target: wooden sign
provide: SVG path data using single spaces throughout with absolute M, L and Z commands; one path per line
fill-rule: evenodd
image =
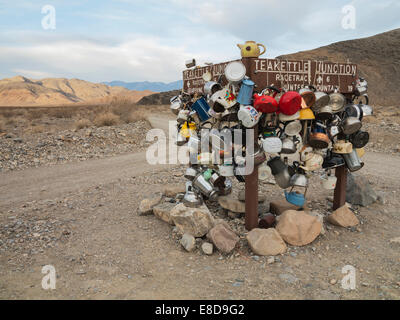
M 301 60 L 297 61 L 291 60 L 267 59 L 252 58 L 241 59 L 248 69 L 247 74 L 256 84 L 256 90 L 260 91 L 271 85 L 288 90 L 296 91 L 308 85 L 313 85 L 319 91 L 330 93 L 336 90 L 344 94 L 354 92 L 357 75 L 357 65 L 348 63 L 336 63 L 324 61 L 306 60 Z M 185 92 L 191 94 L 197 92 L 202 94 L 205 82 L 202 77 L 207 72 L 211 73 L 212 77 L 212 81 L 217 81 L 220 76 L 224 74 L 224 70 L 229 61 L 215 65 L 185 70 L 183 73 L 183 87 Z M 222 76 L 223 84 L 225 79 Z

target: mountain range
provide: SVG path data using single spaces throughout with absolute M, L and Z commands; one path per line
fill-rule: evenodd
M 141 82 L 130 82 L 118 81 L 104 82 L 102 83 L 113 87 L 115 86 L 127 88 L 127 89 L 132 90 L 142 91 L 147 90 L 155 92 L 164 92 L 169 91 L 178 90 L 182 89 L 183 84 L 182 80 L 172 82 L 168 83 L 160 82 L 151 82 L 147 81 Z
M 89 104 L 98 103 L 105 103 L 111 98 L 115 96 L 123 97 L 132 101 L 136 102 L 145 96 L 155 92 L 149 91 L 137 91 L 131 90 L 121 87 L 113 87 L 103 84 L 99 84 L 77 79 L 53 78 L 49 78 L 38 80 L 31 79 L 21 76 L 0 80 L 0 106 L 35 106 L 62 105 L 76 103 L 85 103 Z

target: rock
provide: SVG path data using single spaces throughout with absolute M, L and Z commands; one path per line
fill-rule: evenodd
M 241 217 L 242 215 L 241 213 L 231 212 L 233 211 L 228 211 L 228 217 L 232 219 L 237 219 Z
M 166 197 L 175 198 L 176 195 L 182 193 L 184 194 L 186 192 L 186 188 L 184 182 L 183 184 L 173 185 L 169 185 L 164 188 L 163 193 Z
M 162 194 L 161 193 L 157 193 L 152 196 L 152 197 L 145 199 L 142 200 L 139 206 L 139 215 L 149 215 L 153 213 L 153 207 L 160 203 L 162 198 Z
M 177 205 L 174 203 L 167 202 L 163 202 L 153 207 L 153 211 L 154 215 L 158 217 L 160 219 L 172 225 L 174 225 L 174 223 L 170 215 L 171 210 Z
M 231 229 L 231 228 L 227 221 L 223 219 L 215 219 L 214 222 L 214 226 L 218 225 L 219 224 L 223 224 L 227 229 Z
M 335 285 L 337 282 L 337 280 L 335 279 L 331 279 L 330 282 L 331 285 Z
M 275 262 L 275 258 L 272 256 L 270 257 L 268 257 L 267 262 L 267 264 L 273 264 Z
M 331 214 L 327 217 L 327 221 L 334 225 L 336 225 L 342 227 L 353 227 L 359 224 L 359 220 L 358 219 L 352 211 L 345 205 L 340 208 L 336 210 Z
M 276 201 L 272 201 L 270 204 L 270 212 L 275 215 L 280 215 L 284 212 L 288 210 L 297 210 L 300 208 L 289 203 L 285 200 L 278 200 Z
M 395 243 L 400 244 L 400 237 L 398 237 L 390 239 L 391 244 L 392 243 Z
M 224 224 L 220 223 L 222 224 L 218 224 L 211 229 L 207 235 L 207 238 L 210 239 L 215 246 L 218 250 L 224 253 L 230 253 L 235 247 L 239 240 L 238 236 L 229 228 Z
M 346 201 L 354 205 L 368 206 L 378 200 L 378 196 L 367 179 L 360 175 L 353 174 L 349 172 L 347 176 Z
M 182 234 L 187 233 L 191 234 L 196 237 L 201 237 L 207 234 L 210 229 L 214 227 L 214 219 L 207 207 L 204 205 L 198 208 L 190 208 L 181 203 L 177 205 L 171 210 L 170 215 L 179 232 Z
M 202 250 L 204 254 L 208 255 L 212 255 L 213 251 L 213 244 L 208 242 L 204 242 L 201 247 Z
M 303 211 L 288 210 L 283 213 L 276 227 L 277 230 L 283 239 L 288 243 L 295 246 L 303 246 L 308 244 L 314 241 L 318 236 L 321 232 L 322 228 L 322 224 L 316 217 L 308 214 Z
M 280 279 L 289 283 L 292 284 L 298 281 L 299 281 L 299 279 L 293 275 L 291 274 L 279 274 L 279 277 Z
M 285 243 L 282 239 L 278 232 L 274 228 L 264 229 L 255 228 L 248 233 L 246 237 L 250 247 L 255 254 L 265 256 L 272 256 L 285 253 L 287 249 L 287 247 Z
M 311 211 L 306 213 L 310 214 L 308 215 L 315 216 L 321 224 L 322 228 L 321 226 L 321 234 L 324 235 L 325 235 L 326 232 L 324 226 L 324 215 L 316 212 Z
M 231 196 L 222 196 L 218 198 L 218 202 L 220 205 L 222 207 L 232 212 L 239 213 L 245 213 L 245 203 L 240 201 L 239 200 L 234 198 Z
M 259 191 L 258 196 L 258 202 L 261 203 L 265 201 L 266 201 L 267 197 L 264 193 L 260 193 Z M 245 200 L 245 190 L 241 190 L 238 195 L 238 200 L 242 201 L 243 203 Z
M 190 252 L 194 250 L 196 246 L 196 239 L 191 235 L 187 233 L 184 233 L 180 241 L 181 245 L 185 248 L 186 251 Z

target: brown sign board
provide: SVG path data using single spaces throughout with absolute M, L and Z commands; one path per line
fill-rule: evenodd
M 247 71 L 247 75 L 256 83 L 256 91 L 260 91 L 271 85 L 288 90 L 298 90 L 308 85 L 313 85 L 319 91 L 330 93 L 337 89 L 344 94 L 353 92 L 355 88 L 355 84 L 357 77 L 357 65 L 349 63 L 336 63 L 324 61 L 306 60 L 285 60 L 273 59 L 245 58 L 241 60 L 245 64 Z M 212 81 L 217 81 L 220 76 L 224 74 L 225 67 L 231 61 L 209 66 L 192 68 L 183 71 L 183 91 L 189 94 L 202 93 L 205 82 L 202 77 L 204 73 L 210 72 L 212 76 Z

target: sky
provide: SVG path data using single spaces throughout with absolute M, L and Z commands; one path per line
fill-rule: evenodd
M 236 45 L 250 39 L 267 46 L 267 53 L 261 57 L 270 58 L 283 54 L 312 49 L 335 42 L 370 36 L 400 27 L 400 0 L 339 0 L 331 1 L 309 0 L 212 0 L 59 0 L 0 0 L 0 78 L 12 77 L 18 75 L 36 79 L 51 77 L 76 78 L 96 82 L 119 80 L 128 82 L 141 81 L 158 81 L 169 82 L 181 79 L 186 60 L 194 58 L 201 64 L 208 62 L 216 63 L 239 58 L 241 53 Z M 50 15 L 53 11 L 46 10 L 51 5 L 56 15 Z

